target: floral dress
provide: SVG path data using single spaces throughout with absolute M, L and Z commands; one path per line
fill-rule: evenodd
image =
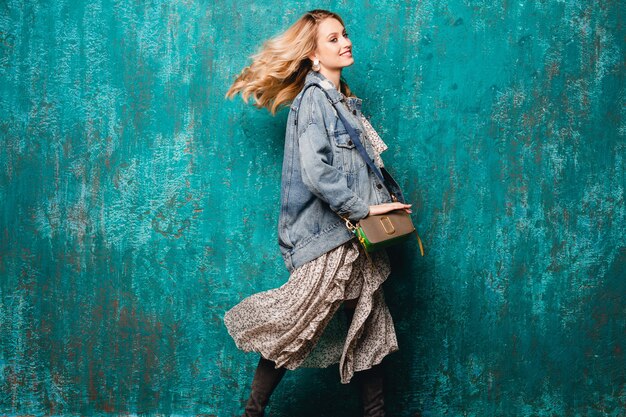
M 386 355 L 399 350 L 393 321 L 385 301 L 382 284 L 390 274 L 389 258 L 385 250 L 372 253 L 368 261 L 363 248 L 353 239 L 292 270 L 286 283 L 277 288 L 257 293 L 245 298 L 225 313 L 224 320 L 225 326 L 239 349 L 249 352 L 254 351 L 284 367 L 291 370 L 301 367 L 323 368 L 338 362 L 341 383 L 347 385 L 356 371 L 367 369 L 381 362 Z M 366 136 L 375 151 L 375 165 L 384 166 L 379 154 L 388 148 L 365 117 L 361 116 Z M 349 327 L 345 316 L 336 314 L 344 301 L 359 298 Z

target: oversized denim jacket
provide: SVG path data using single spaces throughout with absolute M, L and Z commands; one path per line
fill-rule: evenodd
M 390 194 L 371 170 L 357 150 L 342 122 L 336 112 L 341 111 L 347 121 L 352 123 L 369 155 L 373 157 L 374 151 L 364 135 L 364 128 L 360 119 L 361 99 L 347 96 L 345 104 L 339 103 L 343 97 L 331 81 L 320 73 L 311 70 L 306 77 L 304 87 L 312 83 L 319 85 L 301 91 L 292 101 L 287 121 L 281 184 L 281 207 L 278 226 L 278 242 L 286 267 L 290 271 L 355 237 L 347 227 L 341 215 L 355 222 L 367 216 L 371 205 L 380 204 L 393 201 Z M 400 202 L 405 202 L 398 185 L 384 168 L 385 178 Z M 336 109 L 332 103 L 338 103 Z

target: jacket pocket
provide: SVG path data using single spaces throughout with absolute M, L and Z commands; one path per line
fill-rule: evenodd
M 344 130 L 339 130 L 334 132 L 333 137 L 335 146 L 336 146 L 335 152 L 341 162 L 339 168 L 348 173 L 352 173 L 364 167 L 366 163 L 362 156 L 360 154 L 348 132 Z

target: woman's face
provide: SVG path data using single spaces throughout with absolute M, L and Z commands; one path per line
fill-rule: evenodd
M 337 70 L 355 63 L 352 54 L 352 44 L 344 27 L 337 19 L 330 17 L 320 22 L 318 27 L 317 42 L 317 48 L 313 57 L 318 59 L 321 67 L 331 71 Z

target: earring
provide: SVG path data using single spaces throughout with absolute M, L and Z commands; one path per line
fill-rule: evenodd
M 319 64 L 319 60 L 316 58 L 315 58 L 313 63 L 312 68 L 314 71 L 319 71 L 321 68 Z

